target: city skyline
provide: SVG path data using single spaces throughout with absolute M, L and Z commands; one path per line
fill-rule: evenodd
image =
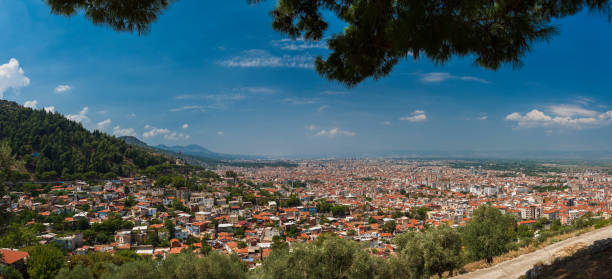
M 349 89 L 321 77 L 313 70 L 312 57 L 327 54 L 325 44 L 290 40 L 272 30 L 268 13 L 273 3 L 250 6 L 240 1 L 208 9 L 204 3 L 177 1 L 152 27 L 149 33 L 142 36 L 117 33 L 106 27 L 94 26 L 80 15 L 69 18 L 49 14 L 48 6 L 38 1 L 0 3 L 0 22 L 5 27 L 0 34 L 8 42 L 0 47 L 0 97 L 34 108 L 57 111 L 93 130 L 97 129 L 118 136 L 133 135 L 151 144 L 183 145 L 197 144 L 218 152 L 279 156 L 360 153 L 383 153 L 395 150 L 490 150 L 494 151 L 557 150 L 578 151 L 609 150 L 612 118 L 608 64 L 612 59 L 606 53 L 612 44 L 611 29 L 605 18 L 584 13 L 558 21 L 561 34 L 547 43 L 538 43 L 524 60 L 525 64 L 518 72 L 506 66 L 495 72 L 473 66 L 470 58 L 454 59 L 440 67 L 424 59 L 402 61 L 390 76 Z M 341 29 L 338 22 L 327 36 Z M 245 35 L 235 36 L 236 29 L 243 29 Z M 238 20 L 230 22 L 226 20 L 230 14 Z

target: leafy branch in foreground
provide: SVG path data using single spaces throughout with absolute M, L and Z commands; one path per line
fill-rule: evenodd
M 52 13 L 60 15 L 71 16 L 80 12 L 84 13 L 87 18 L 95 24 L 107 25 L 117 31 L 121 31 L 132 32 L 136 31 L 140 34 L 146 33 L 149 29 L 151 24 L 156 21 L 159 15 L 165 11 L 173 0 L 45 0 L 51 9 Z
M 488 69 L 497 69 L 504 64 L 509 64 L 516 68 L 522 65 L 521 59 L 529 52 L 533 44 L 538 41 L 546 41 L 559 32 L 553 20 L 576 14 L 585 9 L 597 13 L 612 15 L 612 7 L 609 0 L 535 0 L 515 1 L 465 0 L 461 1 L 447 0 L 383 0 L 379 1 L 357 0 L 278 0 L 276 7 L 271 13 L 274 20 L 272 25 L 274 29 L 295 39 L 302 37 L 306 40 L 322 40 L 329 25 L 328 10 L 347 25 L 342 32 L 332 35 L 328 42 L 331 53 L 327 58 L 318 57 L 315 62 L 317 72 L 331 80 L 336 80 L 350 87 L 355 85 L 370 77 L 377 79 L 388 75 L 401 59 L 409 57 L 416 59 L 423 55 L 437 64 L 442 64 L 455 56 L 474 56 L 474 63 Z M 264 0 L 248 0 L 249 3 L 258 3 Z
M 584 11 L 612 16 L 612 6 L 609 0 L 526 0 L 520 1 L 494 0 L 378 0 L 277 0 L 276 8 L 271 12 L 273 29 L 296 39 L 302 37 L 306 40 L 322 41 L 329 26 L 329 12 L 346 24 L 342 32 L 333 34 L 327 42 L 331 53 L 327 58 L 318 57 L 315 62 L 316 70 L 326 78 L 338 81 L 351 87 L 370 77 L 377 79 L 388 75 L 400 60 L 410 57 L 417 59 L 423 55 L 436 64 L 443 64 L 453 57 L 473 56 L 476 65 L 495 70 L 505 64 L 520 67 L 524 56 L 529 52 L 535 42 L 549 40 L 559 31 L 552 21 Z M 81 12 L 94 24 L 107 25 L 117 31 L 145 33 L 174 0 L 45 0 L 54 14 L 72 16 Z M 265 0 L 246 0 L 251 5 Z

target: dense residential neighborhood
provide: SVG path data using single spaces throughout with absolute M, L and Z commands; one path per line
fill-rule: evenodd
M 385 257 L 396 253 L 397 247 L 391 240 L 398 234 L 443 225 L 462 227 L 469 221 L 474 210 L 484 204 L 489 204 L 507 215 L 515 215 L 518 228 L 544 227 L 569 225 L 586 215 L 605 220 L 612 216 L 612 175 L 597 167 L 560 168 L 528 175 L 521 171 L 488 169 L 481 166 L 464 166 L 455 161 L 382 160 L 317 160 L 296 162 L 299 167 L 221 168 L 214 171 L 194 170 L 185 178 L 192 183 L 166 177 L 152 179 L 145 176 L 95 181 L 60 181 L 48 184 L 29 184 L 22 187 L 28 191 L 12 191 L 3 197 L 0 204 L 13 213 L 27 218 L 28 233 L 39 243 L 56 245 L 71 254 L 84 255 L 90 252 L 111 252 L 130 250 L 141 256 L 162 258 L 185 251 L 206 254 L 214 250 L 228 255 L 235 254 L 250 268 L 255 268 L 269 255 L 276 244 L 311 243 L 326 232 L 364 244 L 371 254 Z M 4 263 L 23 271 L 29 253 L 6 248 L 2 250 Z M 530 238 L 536 239 L 540 231 L 536 228 Z

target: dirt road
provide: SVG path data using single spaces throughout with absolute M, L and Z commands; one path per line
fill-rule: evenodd
M 554 255 L 562 249 L 573 246 L 580 243 L 591 244 L 595 241 L 601 239 L 612 238 L 612 226 L 608 226 L 603 228 L 586 233 L 551 245 L 531 253 L 519 256 L 519 257 L 503 262 L 491 267 L 464 274 L 452 278 L 463 279 L 491 279 L 506 278 L 515 279 L 524 274 L 538 262 L 550 263 Z

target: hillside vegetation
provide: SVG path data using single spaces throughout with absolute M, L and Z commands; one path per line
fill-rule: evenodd
M 52 113 L 23 107 L 14 102 L 0 100 L 0 140 L 10 147 L 11 155 L 15 156 L 19 163 L 8 175 L 9 180 L 22 180 L 32 175 L 39 179 L 103 178 L 131 175 L 149 166 L 160 164 L 166 162 L 166 158 L 137 146 L 128 144 L 122 140 L 98 131 L 90 132 L 79 123 L 69 120 L 59 113 Z

